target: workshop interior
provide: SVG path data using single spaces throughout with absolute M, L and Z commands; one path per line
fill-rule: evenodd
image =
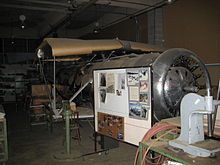
M 220 22 L 220 1 L 216 0 L 83 0 L 17 0 L 11 1 L 1 0 L 0 5 L 0 165 L 52 165 L 104 165 L 210 165 L 217 165 L 220 161 Z

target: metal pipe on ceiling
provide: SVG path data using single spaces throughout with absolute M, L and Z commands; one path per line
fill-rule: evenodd
M 84 5 L 73 12 L 72 14 L 68 15 L 59 21 L 58 22 L 57 24 L 53 25 L 51 29 L 42 36 L 42 38 L 44 38 L 51 34 L 53 32 L 57 30 L 62 27 L 67 23 L 73 18 L 80 14 L 82 12 L 95 3 L 96 3 L 97 0 L 91 0 Z
M 112 0 L 110 1 L 117 2 L 125 3 L 137 5 L 144 6 L 152 7 L 153 6 L 148 4 L 136 2 L 125 1 L 119 0 Z
M 41 7 L 29 6 L 13 4 L 8 4 L 4 3 L 6 4 L 0 4 L 0 7 L 14 8 L 21 9 L 33 10 L 42 11 L 47 11 L 47 12 L 49 11 L 54 12 L 67 13 L 71 13 L 69 10 L 60 8 L 55 8 Z
M 111 14 L 124 15 L 129 15 L 129 14 L 122 12 L 112 11 L 108 11 L 100 9 L 97 11 L 105 14 Z M 93 12 L 98 12 L 95 10 L 88 9 L 88 11 Z
M 35 0 L 14 0 L 20 2 L 34 3 L 38 4 L 53 5 L 58 6 L 71 7 L 71 4 L 67 3 L 56 2 L 50 1 Z
M 167 0 L 163 0 L 163 1 L 157 3 L 152 6 L 149 6 L 141 10 L 135 12 L 124 17 L 114 21 L 106 25 L 101 27 L 101 31 L 102 30 L 114 25 L 126 20 L 130 18 L 132 18 L 136 16 L 138 16 L 150 11 L 164 6 L 168 4 L 168 1 Z
M 100 4 L 108 6 L 116 6 L 126 8 L 133 8 L 137 10 L 142 9 L 145 7 L 149 6 L 148 7 L 152 6 L 145 3 L 143 3 L 128 1 L 114 0 L 108 1 L 110 0 L 104 0 L 102 1 L 100 0 L 96 3 L 99 4 Z

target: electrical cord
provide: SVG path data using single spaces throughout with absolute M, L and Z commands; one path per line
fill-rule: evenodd
M 168 134 L 172 132 L 177 130 L 177 128 L 173 129 L 172 129 L 166 132 L 161 135 L 156 139 L 154 139 L 152 143 L 148 146 L 147 150 L 146 150 L 142 159 L 141 165 L 145 165 L 145 158 L 151 147 L 158 141 L 163 137 Z
M 151 140 L 152 136 L 153 137 L 160 132 L 167 130 L 172 130 L 173 132 L 174 128 L 176 131 L 177 127 L 169 124 L 165 122 L 159 122 L 157 123 L 152 127 L 148 130 L 144 136 L 141 141 L 142 143 L 146 143 L 147 141 Z M 139 153 L 139 149 L 138 148 L 135 156 L 134 165 L 136 165 Z M 169 133 L 171 133 L 170 131 Z M 143 158 L 145 158 L 144 156 Z

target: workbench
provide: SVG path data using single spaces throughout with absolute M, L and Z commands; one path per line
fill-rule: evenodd
M 169 145 L 168 142 L 170 140 L 160 140 L 156 142 L 152 145 L 153 141 L 155 140 L 151 140 L 144 143 L 140 142 L 139 145 L 139 150 L 138 165 L 141 165 L 142 158 L 144 153 L 143 154 L 143 149 L 147 150 L 149 146 L 151 146 L 149 150 L 155 152 L 182 164 L 187 165 L 210 165 L 208 164 L 215 165 L 219 165 L 220 163 L 220 152 L 216 153 L 215 157 L 211 158 L 209 157 L 205 158 L 201 157 L 196 157 L 186 153 L 183 150 L 175 148 Z M 206 140 L 203 144 L 203 142 L 196 143 L 195 146 L 198 146 L 209 149 L 213 149 L 217 147 L 220 148 L 220 141 L 214 140 L 208 139 L 210 140 Z M 172 125 L 176 126 L 180 128 L 181 126 L 180 121 L 180 117 L 176 117 L 172 118 L 164 119 L 161 121 Z M 220 136 L 220 128 L 216 126 L 214 133 L 214 137 L 219 138 Z M 208 126 L 204 125 L 205 135 L 207 132 L 207 127 Z
M 160 154 L 173 160 L 183 164 L 186 165 L 219 165 L 220 161 L 220 152 L 217 153 L 216 156 L 217 157 L 209 158 L 195 157 L 186 153 L 179 149 L 176 149 L 170 146 L 169 147 L 168 141 L 157 141 L 155 144 L 150 147 L 150 150 Z M 140 142 L 139 145 L 139 155 L 138 164 L 141 165 L 141 161 L 143 153 L 143 148 L 147 148 L 146 149 L 152 144 L 153 140 L 145 143 Z

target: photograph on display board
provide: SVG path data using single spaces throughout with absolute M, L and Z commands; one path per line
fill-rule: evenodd
M 143 104 L 141 105 L 142 111 L 142 116 L 140 117 L 147 119 L 148 119 L 148 115 L 150 108 L 150 106 L 145 104 Z
M 122 91 L 120 90 L 116 90 L 116 95 L 118 96 L 122 96 Z
M 107 73 L 106 78 L 107 82 L 106 80 L 107 92 L 108 93 L 115 93 L 115 82 L 114 73 Z
M 100 73 L 100 87 L 106 87 L 106 73 Z
M 130 86 L 129 89 L 129 100 L 135 101 L 139 101 L 139 87 L 137 86 Z
M 148 107 L 144 105 L 139 103 L 135 103 L 131 102 L 130 104 L 129 102 L 129 117 L 131 118 L 145 120 L 147 119 L 148 111 Z
M 103 103 L 105 103 L 106 99 L 106 89 L 100 89 L 100 101 Z
M 140 93 L 140 102 L 144 103 L 148 103 L 148 94 L 146 93 Z
M 125 88 L 125 74 L 123 73 L 119 74 L 118 75 L 118 79 L 119 89 L 120 89 L 124 90 Z
M 139 75 L 140 81 L 144 81 L 143 80 L 147 81 L 148 79 L 148 70 L 146 69 L 142 69 L 144 70 L 140 70 Z
M 148 92 L 148 83 L 144 81 L 141 81 L 140 84 L 140 92 Z
M 129 105 L 129 117 L 136 118 L 140 118 L 141 116 L 141 112 L 142 108 L 141 110 L 141 104 L 140 103 L 130 102 Z
M 128 85 L 137 85 L 139 82 L 139 74 L 136 72 L 127 72 L 128 81 Z

